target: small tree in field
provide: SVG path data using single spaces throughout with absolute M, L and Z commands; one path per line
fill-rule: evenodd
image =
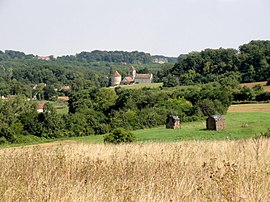
M 104 143 L 111 143 L 116 144 L 125 143 L 129 143 L 135 141 L 135 137 L 134 134 L 129 131 L 125 131 L 125 129 L 123 128 L 119 128 L 115 129 L 110 133 L 104 136 Z

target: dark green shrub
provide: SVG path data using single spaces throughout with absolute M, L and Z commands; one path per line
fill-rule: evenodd
M 262 132 L 260 136 L 266 138 L 270 138 L 270 128 L 267 128 L 269 129 L 265 132 Z
M 265 92 L 258 94 L 256 97 L 256 101 L 266 101 L 270 100 L 270 92 Z
M 270 77 L 267 81 L 266 85 L 270 85 Z
M 46 139 L 39 137 L 31 135 L 18 135 L 13 143 L 19 144 L 28 143 L 40 142 L 41 141 Z
M 10 128 L 4 127 L 2 128 L 0 128 L 0 137 L 4 137 L 8 142 L 13 143 L 16 139 L 16 135 L 14 134 L 14 130 L 13 132 Z
M 119 128 L 115 129 L 110 133 L 104 136 L 104 143 L 112 143 L 114 144 L 127 143 L 135 141 L 135 136 L 129 131 L 124 131 L 126 130 L 122 128 Z
M 213 100 L 206 99 L 202 100 L 199 104 L 199 106 L 204 115 L 207 116 L 217 114 L 225 114 L 227 110 L 227 108 L 223 105 L 222 104 L 219 100 Z
M 262 132 L 258 135 L 255 136 L 254 139 L 263 138 L 270 138 L 270 128 L 268 128 L 266 132 Z
M 0 137 L 0 145 L 3 144 L 7 144 L 8 142 L 5 137 Z

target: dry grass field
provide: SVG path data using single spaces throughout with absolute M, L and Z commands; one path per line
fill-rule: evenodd
M 264 91 L 269 92 L 270 92 L 270 86 L 268 85 L 269 86 L 266 85 L 267 81 L 262 81 L 264 82 L 260 82 L 246 83 L 241 83 L 240 85 L 241 87 L 246 86 L 250 88 L 252 88 L 256 85 L 258 85 L 258 84 L 263 86 Z
M 270 140 L 264 139 L 256 140 L 226 141 L 211 141 L 168 143 L 153 143 L 118 145 L 90 144 L 81 144 L 69 142 L 61 144 L 15 148 L 0 149 L 0 201 L 133 201 L 246 201 L 251 202 L 258 201 L 265 202 L 270 200 Z
M 270 112 L 270 103 L 263 103 L 265 104 L 259 103 L 261 104 L 246 104 L 232 105 L 229 107 L 228 112 Z

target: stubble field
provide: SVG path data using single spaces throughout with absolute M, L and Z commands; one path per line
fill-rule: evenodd
M 228 112 L 270 112 L 270 103 L 260 103 L 258 104 L 241 104 L 231 105 L 228 110 Z
M 241 87 L 246 86 L 250 88 L 252 88 L 257 85 L 262 85 L 263 88 L 265 92 L 270 92 L 270 85 L 266 85 L 267 83 L 267 81 L 262 81 L 264 82 L 259 82 L 245 83 L 241 83 L 240 85 Z
M 44 146 L 33 146 L 17 148 L 0 149 L 0 201 L 269 201 L 270 195 L 270 139 L 257 139 L 255 140 L 223 141 L 187 141 L 176 143 L 151 143 L 120 145 L 88 144 L 68 143 Z

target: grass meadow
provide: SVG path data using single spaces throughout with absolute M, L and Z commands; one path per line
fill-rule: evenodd
M 185 141 L 174 143 L 151 143 L 118 145 L 88 144 L 67 142 L 49 145 L 42 145 L 0 149 L 0 201 L 6 202 L 17 201 L 159 201 L 245 201 L 250 202 L 257 201 L 266 202 L 270 199 L 270 139 L 264 139 L 250 140 L 226 141 Z
M 270 113 L 266 112 L 248 110 L 253 107 L 242 109 L 243 105 L 229 110 L 226 116 L 227 129 L 220 131 L 205 131 L 205 121 L 183 123 L 181 129 L 173 130 L 163 127 L 134 131 L 137 138 L 137 142 L 130 144 L 115 145 L 103 144 L 103 136 L 91 136 L 71 138 L 67 140 L 34 145 L 12 147 L 8 148 L 4 146 L 0 148 L 0 202 L 27 201 L 131 201 L 214 201 L 239 201 L 252 202 L 257 201 L 268 202 L 270 197 L 270 139 L 258 138 L 250 138 L 269 128 Z
M 219 131 L 210 131 L 206 130 L 206 124 L 205 120 L 201 121 L 184 123 L 181 124 L 181 129 L 167 129 L 163 126 L 156 128 L 145 129 L 133 131 L 137 139 L 137 142 L 171 142 L 187 140 L 228 140 L 247 139 L 266 131 L 270 126 L 269 119 L 270 121 L 270 112 L 228 112 L 226 116 L 226 129 Z M 97 136 L 89 136 L 69 138 L 72 140 L 88 143 L 103 143 L 103 138 L 102 134 Z M 241 108 L 238 109 L 241 110 Z

